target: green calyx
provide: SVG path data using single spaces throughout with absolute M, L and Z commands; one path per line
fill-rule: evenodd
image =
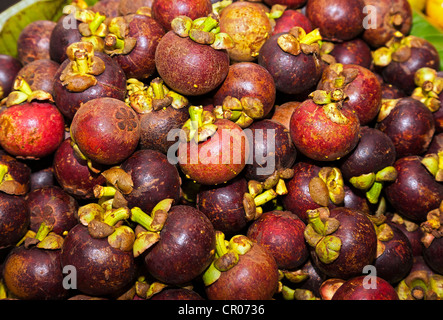
M 324 113 L 328 119 L 337 124 L 346 124 L 350 121 L 341 111 L 342 107 L 342 103 L 346 97 L 345 93 L 342 89 L 338 88 L 331 91 L 323 90 L 316 90 L 308 96 L 318 105 L 322 107 Z
M 214 114 L 217 119 L 227 119 L 232 121 L 237 124 L 242 128 L 245 128 L 252 124 L 254 120 L 264 118 L 264 107 L 262 102 L 258 98 L 245 96 L 239 99 L 231 96 L 227 96 L 224 100 L 222 104 L 214 108 Z
M 277 42 L 278 45 L 283 51 L 292 55 L 298 55 L 302 53 L 307 54 L 307 55 L 311 54 L 320 55 L 320 45 L 319 43 L 322 39 L 319 29 L 315 29 L 307 34 L 304 29 L 300 27 L 295 27 L 288 31 L 290 32 L 281 35 L 278 37 Z
M 439 300 L 443 299 L 443 276 L 438 274 L 430 274 L 423 270 L 424 271 L 420 270 L 412 272 L 395 287 L 395 288 L 400 300 Z
M 27 248 L 34 246 L 41 249 L 51 250 L 60 249 L 62 246 L 64 241 L 63 237 L 53 232 L 52 233 L 53 225 L 44 221 L 40 224 L 39 228 L 36 232 L 29 230 L 25 235 L 16 245 L 17 247 L 23 244 Z
M 344 68 L 343 64 L 339 63 L 334 63 L 329 65 L 325 70 L 323 76 L 323 90 L 328 91 L 332 96 L 328 98 L 331 100 L 340 101 L 346 98 L 342 91 L 337 91 L 337 89 L 344 90 L 346 86 L 354 80 L 358 75 L 358 69 L 350 68 Z
M 438 151 L 440 152 L 425 155 L 422 159 L 421 162 L 426 168 L 435 178 L 435 180 L 439 182 L 443 181 L 443 151 Z
M 157 204 L 153 209 L 150 214 L 144 213 L 139 207 L 135 207 L 130 210 L 130 219 L 144 229 L 137 233 L 136 236 L 133 247 L 134 258 L 138 256 L 153 245 L 160 240 L 160 233 L 167 220 L 169 210 L 172 206 L 174 199 L 164 199 Z
M 439 110 L 441 103 L 439 95 L 443 90 L 443 78 L 437 76 L 437 71 L 431 68 L 425 67 L 418 70 L 417 71 L 414 76 L 416 87 L 411 95 L 411 97 L 423 103 L 431 112 L 435 112 Z
M 215 134 L 218 128 L 214 123 L 216 120 L 212 112 L 204 110 L 202 106 L 190 106 L 189 109 L 190 118 L 186 121 L 182 128 L 186 135 L 186 139 L 188 142 L 194 140 L 196 143 L 204 141 Z
M 243 206 L 245 210 L 246 219 L 249 221 L 258 219 L 263 213 L 263 205 L 275 199 L 280 195 L 284 195 L 288 193 L 285 180 L 293 178 L 294 173 L 293 169 L 287 168 L 275 170 L 265 181 L 261 182 L 254 180 L 248 181 L 248 192 L 244 194 L 243 202 Z
M 66 53 L 70 61 L 66 67 L 62 72 L 59 79 L 62 81 L 62 85 L 68 90 L 74 92 L 82 92 L 98 83 L 96 77 L 105 71 L 105 64 L 103 60 L 95 56 L 93 43 L 84 41 L 71 44 L 67 49 Z
M 94 47 L 95 50 L 101 52 L 104 48 L 104 42 L 103 38 L 108 34 L 108 28 L 105 22 L 106 16 L 101 14 L 98 12 L 94 13 L 92 12 L 86 13 L 90 10 L 85 10 L 82 17 L 80 17 L 82 23 L 79 24 L 78 29 L 82 36 L 82 41 L 90 42 Z
M 234 44 L 233 40 L 228 34 L 220 32 L 219 22 L 219 18 L 217 14 L 211 13 L 210 16 L 198 18 L 194 20 L 186 16 L 178 16 L 171 21 L 172 30 L 178 35 L 183 38 L 187 37 L 200 44 L 209 45 L 216 50 L 229 49 L 233 48 Z
M 13 91 L 5 98 L 1 102 L 2 105 L 9 107 L 20 104 L 24 102 L 30 102 L 34 100 L 44 101 L 48 101 L 53 102 L 53 98 L 51 94 L 41 90 L 37 90 L 33 91 L 28 83 L 24 79 L 22 76 L 17 76 L 13 84 Z
M 115 17 L 110 21 L 108 26 L 109 32 L 105 35 L 104 40 L 104 49 L 103 51 L 111 56 L 116 55 L 123 55 L 127 54 L 131 52 L 135 46 L 137 42 L 136 38 L 131 37 L 127 36 L 129 29 L 128 23 L 126 17 Z
M 392 166 L 388 166 L 375 173 L 373 172 L 350 178 L 349 181 L 355 188 L 366 191 L 366 196 L 369 202 L 373 204 L 378 203 L 379 199 L 383 186 L 384 182 L 392 182 L 396 180 L 398 174 L 396 169 Z
M 170 106 L 177 110 L 185 107 L 189 104 L 187 98 L 171 90 L 166 86 L 161 78 L 157 77 L 150 82 L 149 86 L 147 86 L 142 82 L 133 78 L 127 79 L 127 92 L 125 100 L 126 104 L 138 113 L 142 114 L 165 109 Z
M 236 266 L 240 259 L 240 256 L 244 255 L 253 247 L 253 243 L 250 239 L 243 235 L 237 235 L 232 237 L 229 241 L 225 240 L 225 236 L 221 231 L 216 231 L 216 250 L 213 262 L 211 264 L 203 274 L 203 280 L 206 287 L 218 280 L 222 272 L 225 272 Z
M 385 46 L 379 48 L 372 52 L 373 61 L 375 65 L 381 67 L 385 67 L 393 61 L 401 63 L 406 61 L 410 58 L 411 54 L 411 48 L 415 47 L 420 45 L 415 37 L 411 35 L 409 36 L 404 36 L 401 32 L 397 31 L 391 39 L 387 42 Z
M 332 234 L 339 228 L 340 224 L 337 219 L 329 217 L 329 210 L 325 207 L 320 207 L 322 208 L 307 211 L 309 221 L 304 232 L 304 236 L 307 242 L 311 247 L 315 248 L 315 252 L 321 262 L 328 264 L 336 260 L 339 256 L 342 243 L 340 238 Z
M 332 167 L 323 167 L 319 172 L 318 176 L 311 179 L 309 183 L 309 189 L 311 198 L 319 205 L 325 207 L 329 205 L 329 199 L 333 203 L 338 205 L 343 203 L 345 194 L 344 187 L 344 181 L 341 172 L 338 168 Z

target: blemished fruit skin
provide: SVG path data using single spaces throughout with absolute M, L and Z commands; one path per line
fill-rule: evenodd
M 0 118 L 0 144 L 2 148 L 12 155 L 18 157 L 32 159 L 37 159 L 42 158 L 51 154 L 56 150 L 64 138 L 65 122 L 63 117 L 56 107 L 50 103 L 31 102 L 13 106 L 1 113 Z

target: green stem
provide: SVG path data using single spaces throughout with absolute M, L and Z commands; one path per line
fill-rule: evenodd
M 35 236 L 35 239 L 42 241 L 51 231 L 52 230 L 52 226 L 47 225 L 45 222 L 42 222 Z
M 124 208 L 120 208 L 113 210 L 108 214 L 105 214 L 105 219 L 102 221 L 111 226 L 115 226 L 117 222 L 127 219 L 130 217 L 129 209 L 125 207 Z
M 132 221 L 139 224 L 147 230 L 150 230 L 152 221 L 153 220 L 151 216 L 150 216 L 144 212 L 138 207 L 134 207 L 131 209 L 131 213 L 130 217 Z
M 199 27 L 199 29 L 206 32 L 210 32 L 210 31 L 218 26 L 218 21 L 213 18 L 209 16 L 204 20 L 204 21 Z
M 321 235 L 324 235 L 325 231 L 325 225 L 321 219 L 320 218 L 320 214 L 318 210 L 314 209 L 315 210 L 308 210 L 307 213 L 308 214 L 309 222 L 312 226 L 313 228 L 316 232 L 317 233 Z
M 258 207 L 277 197 L 278 195 L 275 191 L 274 189 L 269 189 L 260 194 L 254 198 L 255 205 Z
M 97 185 L 93 188 L 95 198 L 111 197 L 115 195 L 117 190 L 115 187 L 109 186 L 105 186 Z
M 89 23 L 89 27 L 93 35 L 94 34 L 95 34 L 97 30 L 100 26 L 105 20 L 106 18 L 106 16 L 102 15 L 98 12 L 96 12 L 93 20 Z
M 228 252 L 228 250 L 227 246 L 225 242 L 225 237 L 224 233 L 220 231 L 216 231 L 215 239 L 216 241 L 216 252 L 219 257 L 221 257 L 222 256 Z
M 156 99 L 163 99 L 165 96 L 163 85 L 162 81 L 158 78 L 155 79 L 151 81 L 151 85 L 153 90 L 153 97 Z

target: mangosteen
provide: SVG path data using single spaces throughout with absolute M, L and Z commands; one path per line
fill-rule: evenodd
M 247 126 L 254 119 L 260 119 L 264 118 L 270 113 L 273 108 L 276 97 L 276 90 L 274 80 L 271 74 L 263 67 L 255 63 L 249 62 L 241 62 L 230 65 L 228 74 L 221 85 L 216 90 L 213 97 L 213 103 L 216 107 L 216 112 L 222 113 L 224 118 L 228 114 L 230 119 L 242 126 Z M 231 101 L 225 100 L 228 97 L 236 98 L 244 108 L 245 115 L 239 116 L 238 108 L 232 111 L 229 109 Z M 252 108 L 254 103 L 256 104 L 259 109 Z M 243 125 L 243 117 L 247 119 Z M 222 110 L 218 111 L 219 105 Z
M 397 172 L 397 179 L 393 182 L 386 184 L 383 189 L 386 199 L 390 203 L 397 213 L 414 222 L 420 223 L 425 221 L 427 213 L 439 207 L 440 203 L 443 198 L 443 186 L 435 180 L 434 176 L 430 173 L 422 162 L 422 158 L 418 156 L 406 156 L 395 161 L 394 166 Z
M 215 253 L 215 231 L 209 219 L 201 212 L 197 209 L 190 206 L 179 205 L 171 207 L 167 213 L 167 218 L 159 233 L 159 240 L 143 254 L 143 260 L 146 270 L 155 278 L 163 283 L 175 285 L 182 285 L 200 276 L 211 263 Z
M 39 90 L 47 92 L 52 95 L 54 94 L 55 75 L 58 70 L 60 66 L 57 62 L 49 59 L 40 59 L 34 61 L 27 64 L 18 72 L 17 77 L 23 78 L 29 85 L 32 91 L 36 91 Z
M 390 100 L 384 100 L 377 119 L 377 123 L 375 127 L 386 134 L 392 141 L 395 147 L 397 159 L 411 155 L 421 155 L 426 151 L 430 143 L 435 132 L 435 122 L 431 111 L 421 102 L 410 97 Z
M 157 46 L 155 57 L 155 63 L 158 73 L 168 87 L 177 92 L 184 95 L 196 96 L 205 94 L 219 86 L 227 76 L 229 68 L 229 57 L 226 48 L 233 44 L 231 40 L 225 33 L 217 33 L 210 31 L 217 29 L 219 24 L 217 16 L 212 15 L 197 19 L 193 21 L 189 17 L 183 16 L 179 16 L 173 20 L 173 30 L 167 32 L 161 39 Z
M 337 63 L 346 64 L 350 64 L 359 65 L 365 68 L 370 69 L 372 65 L 372 54 L 370 46 L 366 42 L 360 38 L 355 38 L 350 40 L 344 41 L 340 43 L 334 43 L 332 51 L 330 53 L 335 59 Z
M 62 113 L 67 119 L 71 120 L 81 105 L 91 100 L 103 97 L 116 99 L 124 101 L 126 92 L 126 77 L 122 69 L 119 64 L 106 54 L 94 51 L 92 44 L 88 42 L 80 42 L 71 44 L 67 49 L 68 57 L 60 66 L 55 76 L 54 91 L 54 99 L 57 106 Z
M 440 64 L 440 59 L 437 51 L 434 45 L 428 41 L 422 38 L 416 37 L 412 35 L 407 36 L 397 31 L 389 41 L 384 46 L 379 48 L 373 52 L 373 57 L 374 65 L 377 67 L 385 82 L 392 84 L 404 91 L 406 95 L 411 95 L 416 86 L 414 80 L 415 73 L 420 69 L 424 67 L 428 67 L 438 71 Z
M 306 7 L 306 15 L 309 19 L 315 28 L 319 29 L 321 34 L 325 40 L 334 41 L 344 41 L 353 39 L 363 32 L 364 28 L 363 19 L 364 21 L 364 8 L 365 4 L 363 0 L 352 1 L 340 0 L 335 0 L 331 1 L 327 0 L 308 0 Z
M 247 225 L 249 221 L 245 213 L 244 200 L 245 193 L 248 193 L 248 183 L 244 177 L 240 176 L 231 180 L 224 184 L 215 186 L 202 186 L 197 194 L 196 203 L 196 207 L 208 217 L 215 229 L 220 231 L 227 235 L 232 236 L 243 230 Z
M 208 111 L 204 111 L 202 106 L 196 107 L 192 105 L 189 109 L 190 115 L 190 119 L 185 123 L 184 128 L 186 139 L 181 140 L 178 145 L 177 158 L 179 165 L 181 169 L 188 179 L 192 179 L 198 183 L 208 185 L 215 185 L 224 183 L 239 175 L 244 168 L 248 159 L 250 150 L 250 145 L 247 137 L 242 128 L 230 120 L 224 119 L 217 119 Z
M 421 239 L 423 247 L 422 248 L 422 254 L 425 261 L 430 268 L 435 272 L 439 274 L 443 274 L 443 261 L 441 257 L 441 253 L 443 248 L 443 241 L 442 234 L 443 228 L 441 225 L 443 219 L 442 216 L 441 209 L 443 208 L 442 204 L 437 208 L 432 210 L 428 213 L 426 217 L 426 221 L 422 222 L 420 226 L 423 232 L 423 238 Z
M 78 206 L 78 202 L 61 188 L 56 186 L 50 186 L 37 189 L 30 192 L 26 195 L 26 202 L 30 211 L 30 224 L 29 229 L 35 232 L 37 232 L 41 224 L 44 222 L 52 227 L 52 232 L 61 235 L 65 232 L 67 232 L 78 223 L 78 218 L 77 214 Z
M 364 30 L 362 37 L 371 47 L 376 48 L 380 47 L 386 44 L 394 35 L 398 31 L 403 34 L 408 35 L 412 27 L 412 10 L 409 1 L 405 0 L 364 0 L 365 5 L 369 8 L 366 12 L 369 18 L 365 21 L 369 24 Z
M 245 177 L 249 180 L 253 180 L 264 181 L 272 175 L 276 171 L 291 168 L 296 160 L 297 152 L 289 134 L 289 130 L 279 123 L 268 119 L 255 122 L 248 128 L 251 130 L 251 138 L 254 146 L 251 153 L 252 158 L 252 162 L 245 165 Z
M 105 38 L 105 45 L 104 52 L 110 55 L 122 68 L 127 78 L 134 78 L 141 80 L 148 78 L 155 72 L 155 53 L 158 43 L 165 33 L 160 23 L 148 16 L 143 14 L 131 14 L 121 17 L 116 17 L 111 20 L 108 25 L 109 31 Z
M 10 195 L 0 191 L 0 222 L 1 220 L 0 229 L 0 248 L 7 248 L 16 245 L 23 236 L 24 236 L 28 229 L 30 221 L 30 215 L 24 196 Z
M 259 3 L 241 1 L 237 1 L 230 4 L 222 9 L 220 13 L 220 28 L 221 32 L 227 33 L 232 39 L 234 43 L 233 47 L 228 49 L 229 56 L 232 61 L 243 62 L 256 60 L 259 53 L 260 49 L 272 33 L 272 26 L 271 21 L 266 11 L 267 7 Z M 282 11 L 281 9 L 277 15 L 281 15 Z
M 14 82 L 17 75 L 21 68 L 23 67 L 21 63 L 18 59 L 6 54 L 0 54 L 0 66 L 1 64 L 0 73 L 0 99 L 6 98 L 13 89 Z
M 182 127 L 189 118 L 189 113 L 187 107 L 189 103 L 187 98 L 167 88 L 162 79 L 157 77 L 150 82 L 149 86 L 133 78 L 128 79 L 126 104 L 134 109 L 138 113 L 140 120 L 140 148 L 157 150 L 165 154 L 167 154 L 170 147 L 174 145 L 177 139 L 174 140 L 173 133 L 181 129 Z
M 320 271 L 333 278 L 337 278 L 345 280 L 361 274 L 364 267 L 373 263 L 376 256 L 377 244 L 377 238 L 375 229 L 370 219 L 364 214 L 358 211 L 344 207 L 338 207 L 330 210 L 325 207 L 307 211 L 309 221 L 304 232 L 305 238 L 309 245 L 313 263 L 317 266 Z
M 30 191 L 31 181 L 31 168 L 25 163 L 7 154 L 0 154 L 0 191 L 8 194 L 15 195 L 26 195 Z
M 153 0 L 151 4 L 152 17 L 160 23 L 166 31 L 172 30 L 171 24 L 173 19 L 179 16 L 187 16 L 193 20 L 199 18 L 208 16 L 212 11 L 212 4 L 210 0 L 180 0 L 176 1 L 160 0 Z
M 400 300 L 397 293 L 392 285 L 381 277 L 375 276 L 368 281 L 366 277 L 368 276 L 357 276 L 348 280 L 341 285 L 336 291 L 333 296 L 331 300 Z
M 69 138 L 63 141 L 55 152 L 53 158 L 54 175 L 58 183 L 64 191 L 78 199 L 90 199 L 94 198 L 93 188 L 97 185 L 101 185 L 105 184 L 105 178 L 99 173 L 95 173 L 88 167 L 87 160 L 81 158 L 75 150 L 74 151 L 72 140 Z
M 303 233 L 306 226 L 299 217 L 288 211 L 271 211 L 263 214 L 249 226 L 246 234 L 248 238 L 255 241 L 260 245 L 270 251 L 274 258 L 279 268 L 283 270 L 294 270 L 305 263 L 309 256 L 309 251 L 305 241 Z
M 376 118 L 380 109 L 382 100 L 382 93 L 380 84 L 373 72 L 366 68 L 358 65 L 336 63 L 330 65 L 324 69 L 322 77 L 317 86 L 317 89 L 332 91 L 337 89 L 341 89 L 346 97 L 343 105 L 354 110 L 358 117 L 361 125 L 366 125 Z
M 283 13 L 279 18 L 275 19 L 275 25 L 271 35 L 287 32 L 294 27 L 298 26 L 304 29 L 308 33 L 313 30 L 312 24 L 308 18 L 302 13 L 298 10 L 292 9 L 286 9 Z
M 33 61 L 41 59 L 50 59 L 50 41 L 52 32 L 56 25 L 56 22 L 48 20 L 38 20 L 30 23 L 21 31 L 17 43 L 18 59 L 25 65 Z
M 254 241 L 243 235 L 237 235 L 230 238 L 229 242 L 225 242 L 224 234 L 218 231 L 216 233 L 216 254 L 213 262 L 203 275 L 203 280 L 205 284 L 205 292 L 209 300 L 270 300 L 277 291 L 278 285 L 278 267 L 273 257 L 269 251 Z
M 70 127 L 71 139 L 75 144 L 76 151 L 89 162 L 107 165 L 115 165 L 120 163 L 129 157 L 137 148 L 140 137 L 140 128 L 138 116 L 134 110 L 126 105 L 123 101 L 112 98 L 105 97 L 90 100 L 82 105 L 75 114 Z
M 310 90 L 316 86 L 321 77 L 322 69 L 319 58 L 319 47 L 318 43 L 322 38 L 317 28 L 309 33 L 307 33 L 300 27 L 294 27 L 288 32 L 271 36 L 263 45 L 259 51 L 258 60 L 259 65 L 267 69 L 274 79 L 276 89 L 281 92 L 288 94 L 300 94 Z
M 359 142 L 353 151 L 340 161 L 340 169 L 345 180 L 350 182 L 356 188 L 364 191 L 369 202 L 373 204 L 378 203 L 382 188 L 384 183 L 388 181 L 393 182 L 397 177 L 397 173 L 393 165 L 396 159 L 396 152 L 395 147 L 392 141 L 386 134 L 379 130 L 368 126 L 362 126 L 360 132 L 361 136 Z
M 319 161 L 334 161 L 343 157 L 352 151 L 359 141 L 360 127 L 360 122 L 356 112 L 344 103 L 345 92 L 340 89 L 336 89 L 331 92 L 320 90 L 316 90 L 311 94 L 309 99 L 305 100 L 299 107 L 295 109 L 291 117 L 290 124 L 290 132 L 292 140 L 298 150 L 307 157 Z

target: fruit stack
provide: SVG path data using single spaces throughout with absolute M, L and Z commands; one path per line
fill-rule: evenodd
M 443 77 L 439 52 L 433 42 L 411 34 L 414 13 L 408 0 L 265 0 L 261 1 L 159 0 L 110 0 L 92 1 L 75 0 L 64 8 L 58 19 L 28 22 L 17 38 L 17 55 L 0 55 L 0 261 L 1 267 L 0 298 L 5 299 L 38 300 L 120 299 L 131 300 L 435 300 L 443 298 L 443 104 Z

